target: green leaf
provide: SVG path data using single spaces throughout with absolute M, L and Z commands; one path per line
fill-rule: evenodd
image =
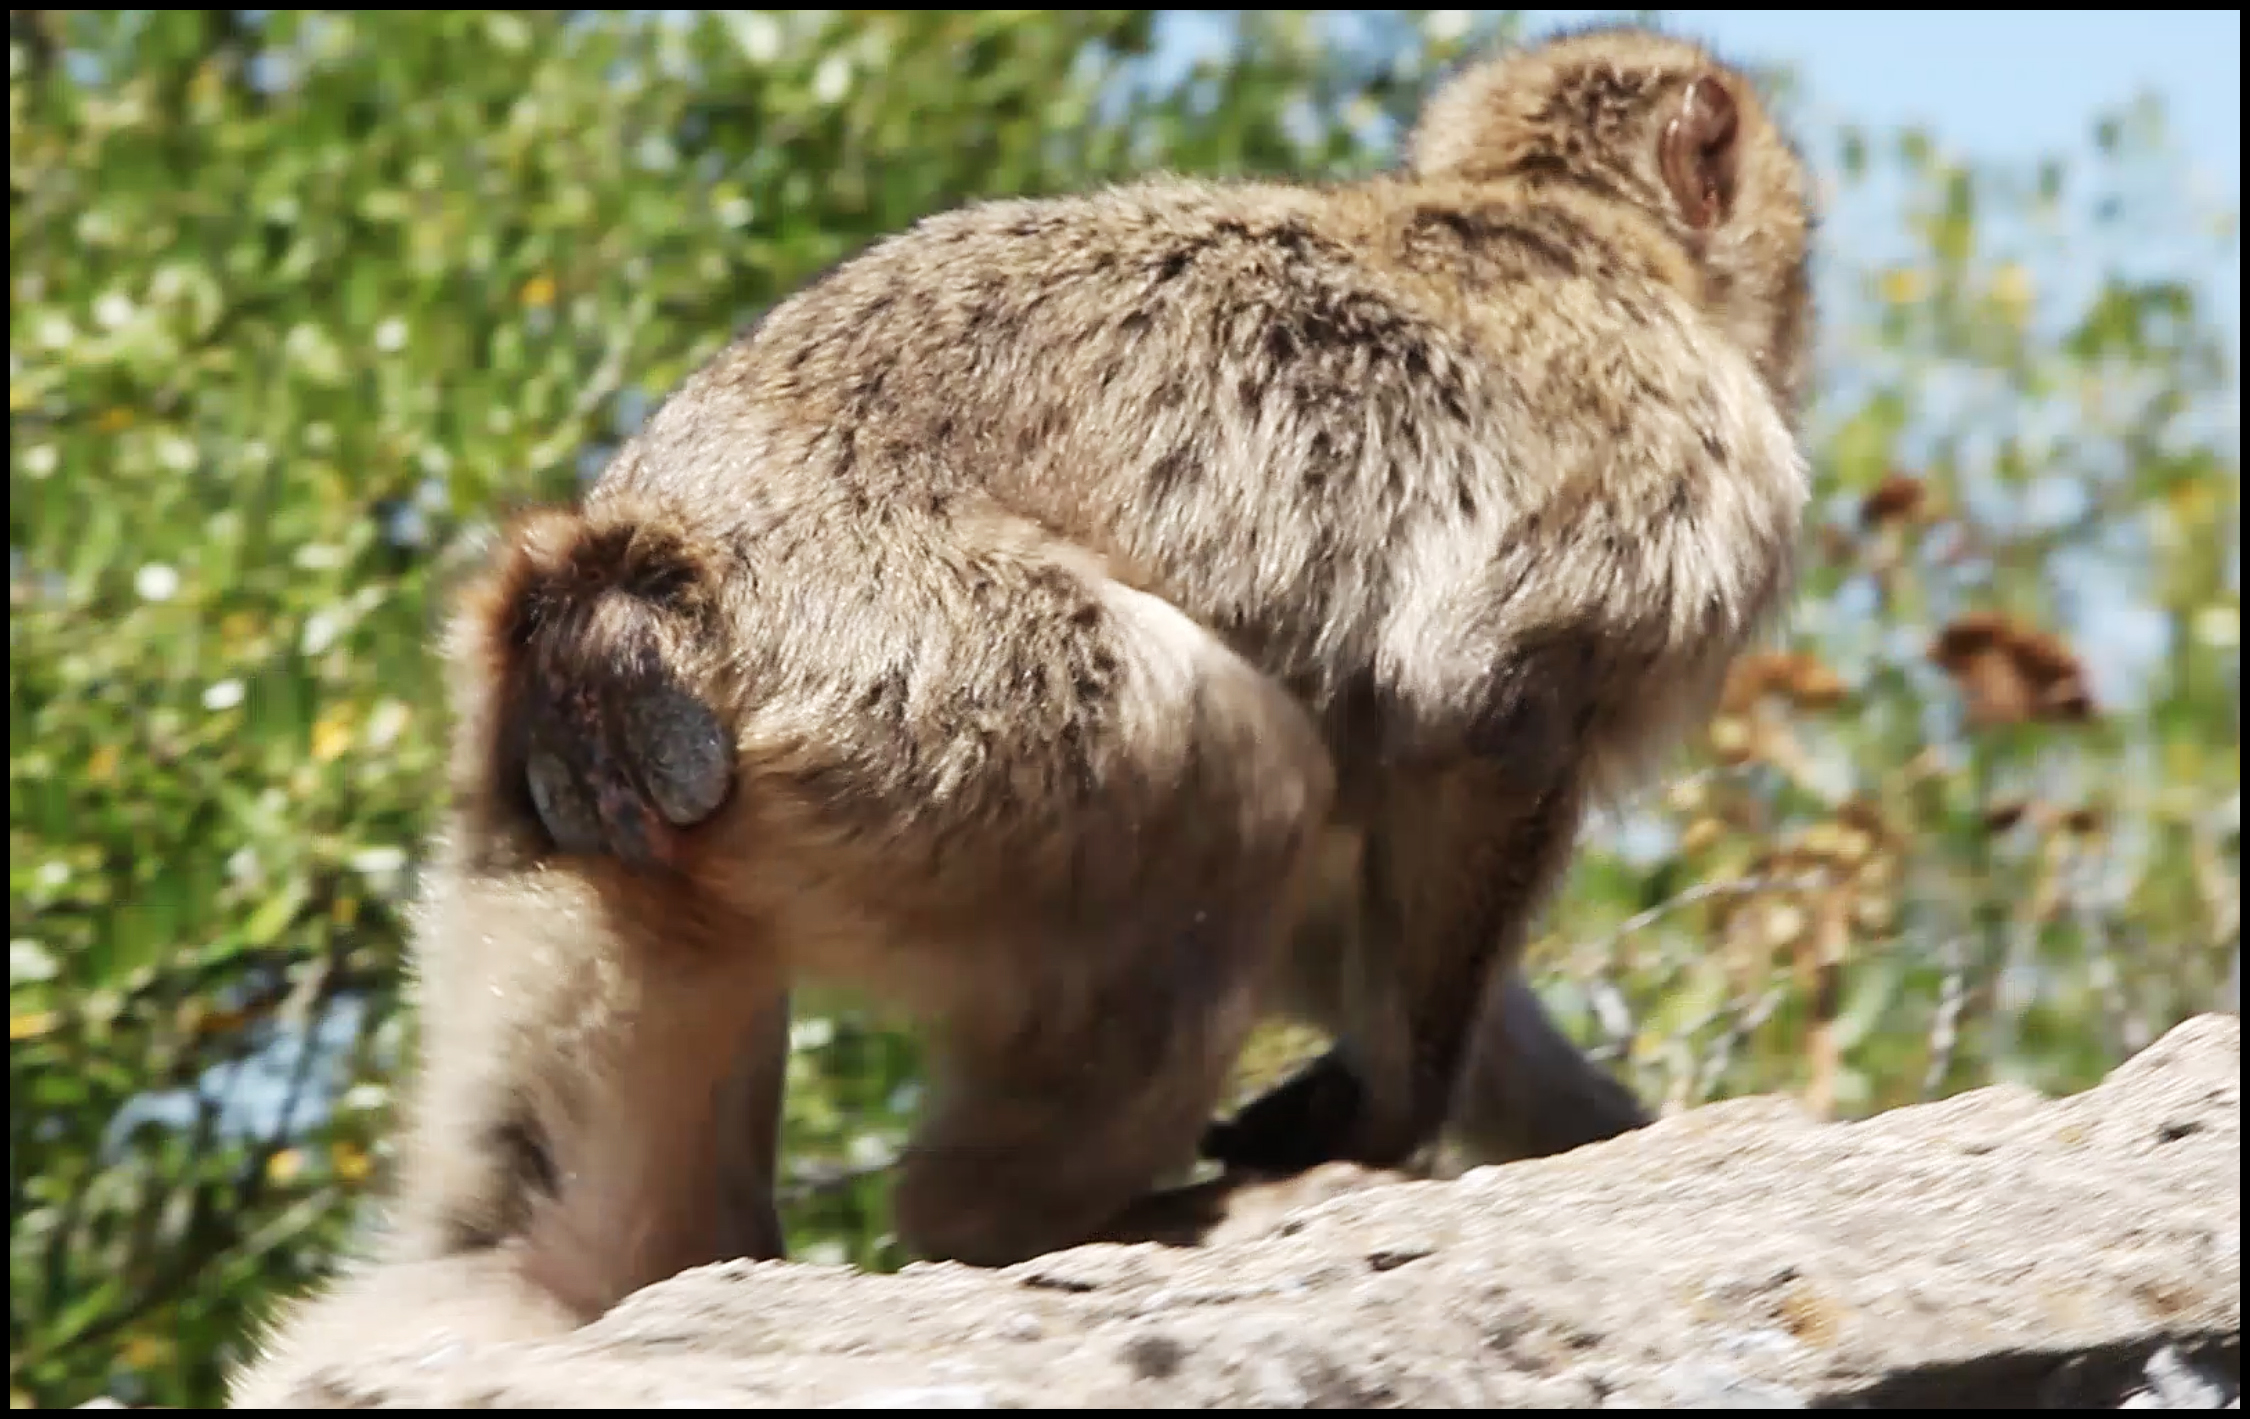
M 307 885 L 300 880 L 287 885 L 283 891 L 264 900 L 242 925 L 241 932 L 242 944 L 251 950 L 271 945 L 296 919 L 309 895 Z

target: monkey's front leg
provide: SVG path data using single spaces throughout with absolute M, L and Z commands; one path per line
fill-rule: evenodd
M 1557 765 L 1489 758 L 1393 775 L 1384 785 L 1365 838 L 1356 939 L 1318 980 L 1297 982 L 1298 1001 L 1340 1038 L 1334 1049 L 1206 1134 L 1205 1155 L 1234 1167 L 1286 1173 L 1337 1160 L 1396 1167 L 1432 1141 L 1447 1122 L 1472 1051 L 1483 1083 L 1470 1116 L 1483 1145 L 1512 1156 L 1557 1151 L 1584 1141 L 1541 1104 L 1551 1094 L 1609 1105 L 1599 1118 L 1577 1121 L 1600 1137 L 1637 1125 L 1642 1118 L 1628 1093 L 1602 1079 L 1554 1028 L 1516 972 L 1529 921 L 1566 864 L 1581 810 L 1574 782 Z
M 1586 1057 L 1552 1020 L 1518 967 L 1495 975 L 1454 1096 L 1450 1128 L 1473 1162 L 1502 1162 L 1555 1155 L 1643 1127 L 1653 1118 L 1636 1094 Z

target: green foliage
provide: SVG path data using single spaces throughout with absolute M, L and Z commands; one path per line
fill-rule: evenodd
M 502 506 L 570 494 L 676 379 L 777 296 L 878 235 L 974 195 L 1062 191 L 1137 171 L 1340 173 L 1372 167 L 1437 66 L 1473 40 L 1447 12 L 1230 12 L 1216 56 L 1177 73 L 1148 64 L 1159 12 L 11 11 L 11 1385 L 14 1402 L 208 1404 L 246 1325 L 333 1258 L 383 1167 L 390 1089 L 410 1046 L 398 970 L 414 863 L 437 796 L 445 725 L 428 646 L 439 591 Z M 1792 645 L 1744 672 L 1737 703 L 1621 836 L 1591 844 L 1538 952 L 1559 1010 L 1660 1099 L 1798 1087 L 1853 1112 L 2006 1077 L 2070 1088 L 2214 995 L 2236 942 L 2239 486 L 2231 381 L 2191 287 L 2133 271 L 2044 295 L 2040 284 L 2092 269 L 2069 203 L 2126 232 L 2161 151 L 2136 113 L 2114 120 L 2090 178 L 2054 165 L 2027 184 L 1949 161 L 1932 142 L 1848 135 L 1846 170 L 1908 193 L 1910 253 L 1845 296 L 1817 433 L 1824 497 Z M 888 1266 L 881 1164 L 913 1114 L 914 1049 L 843 1002 L 802 1002 L 791 1064 L 789 1227 L 798 1252 Z M 2165 654 L 2085 721 L 2016 722 L 2070 713 L 2035 629 L 2075 661 L 2093 585 L 2168 632 Z M 2004 619 L 1949 673 L 1927 651 L 1977 612 Z

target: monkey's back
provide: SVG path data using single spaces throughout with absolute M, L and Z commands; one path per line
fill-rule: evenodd
M 781 304 L 680 388 L 596 488 L 689 499 L 749 557 L 826 581 L 880 564 L 886 538 L 1016 517 L 1089 549 L 1121 580 L 1171 600 L 1325 710 L 1362 689 L 1387 618 L 1428 558 L 1457 556 L 1463 535 L 1493 555 L 1559 496 L 1593 502 L 1672 497 L 1688 462 L 1708 462 L 1720 391 L 1655 388 L 1706 362 L 1679 352 L 1712 347 L 1667 265 L 1619 233 L 1617 216 L 1562 196 L 1435 190 L 1387 180 L 1332 190 L 1158 179 L 1078 197 L 986 203 L 933 217 L 847 261 Z M 1540 424 L 1543 401 L 1598 401 L 1612 447 L 1565 449 L 1561 467 Z

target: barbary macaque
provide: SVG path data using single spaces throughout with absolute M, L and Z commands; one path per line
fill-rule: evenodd
M 985 202 L 925 219 L 804 287 L 680 386 L 575 507 L 514 520 L 460 606 L 446 651 L 457 709 L 449 809 L 415 936 L 423 1046 L 391 1226 L 373 1266 L 288 1321 L 235 1403 L 281 1403 L 326 1344 L 353 1344 L 355 1312 L 476 1335 L 534 1334 L 589 1319 L 640 1286 L 705 1260 L 781 1253 L 772 1192 L 790 987 L 834 981 L 901 1006 L 928 1031 L 929 1105 L 894 1192 L 897 1235 L 917 1255 L 997 1265 L 1095 1237 L 1199 1150 L 1240 1170 L 1399 1165 L 1453 1120 L 1509 1156 L 1556 1151 L 1637 1125 L 1641 1109 L 1562 1038 L 1518 972 L 1528 922 L 1563 872 L 1583 816 L 1700 722 L 1729 660 L 1785 600 L 1808 479 L 1794 433 L 1809 332 L 1807 176 L 1744 76 L 1689 43 L 1630 29 L 1574 34 L 1464 69 L 1426 107 L 1401 171 L 1329 187 L 1155 178 L 1083 196 Z M 1222 1124 L 1210 1116 L 1248 1030 L 1275 1011 L 1326 1027 L 1335 1049 Z

